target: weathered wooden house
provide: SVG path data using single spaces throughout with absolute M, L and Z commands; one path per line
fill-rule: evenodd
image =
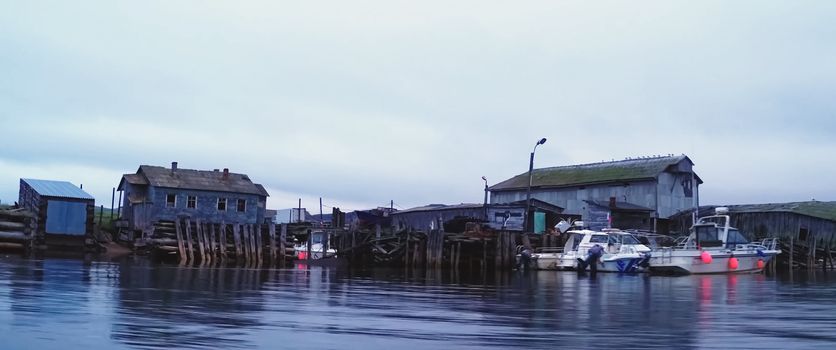
M 32 179 L 20 179 L 19 205 L 33 213 L 37 218 L 33 232 L 37 237 L 46 237 L 48 242 L 52 239 L 59 240 L 63 243 L 66 236 L 80 238 L 79 242 L 93 233 L 93 221 L 95 209 L 95 199 L 79 187 L 69 182 Z
M 255 183 L 245 174 L 230 173 L 228 169 L 209 171 L 178 168 L 177 162 L 173 162 L 170 168 L 146 165 L 141 165 L 135 174 L 124 174 L 117 189 L 124 192 L 121 216 L 127 223 L 129 229 L 139 231 L 149 231 L 156 221 L 172 221 L 181 215 L 212 223 L 233 223 L 250 224 L 263 223 L 266 209 L 266 199 L 269 195 L 263 186 Z
M 686 155 L 641 158 L 607 162 L 535 169 L 532 174 L 531 197 L 564 208 L 564 214 L 579 215 L 590 227 L 599 228 L 607 226 L 667 231 L 669 217 L 685 209 L 697 207 L 699 200 L 699 185 L 703 183 L 693 170 L 694 163 Z M 525 200 L 529 182 L 528 171 L 490 187 L 491 203 L 506 203 Z
M 402 229 L 407 228 L 421 230 L 430 228 L 437 229 L 440 221 L 447 232 L 457 232 L 456 227 L 462 229 L 464 223 L 469 221 L 478 222 L 486 222 L 493 230 L 522 231 L 523 225 L 523 216 L 526 206 L 525 200 L 512 203 L 496 204 L 490 204 L 486 206 L 482 204 L 467 204 L 449 205 L 437 204 L 397 211 L 391 213 L 392 225 L 395 229 Z M 531 202 L 532 211 L 542 214 L 536 216 L 534 232 L 541 233 L 553 227 L 561 220 L 560 214 L 564 209 L 536 199 Z
M 819 247 L 829 244 L 836 238 L 836 202 L 814 201 L 801 202 L 777 203 L 762 204 L 710 206 L 700 206 L 698 217 L 713 215 L 717 207 L 728 207 L 731 220 L 731 225 L 737 228 L 752 240 L 776 237 L 787 239 L 791 237 L 797 242 L 810 242 L 814 240 L 819 240 Z M 672 217 L 671 230 L 680 233 L 686 233 L 693 223 L 692 218 L 693 209 L 688 209 Z

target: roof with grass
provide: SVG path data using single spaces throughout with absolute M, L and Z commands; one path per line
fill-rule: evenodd
M 782 212 L 793 213 L 827 220 L 836 221 L 836 201 L 806 201 L 804 202 L 772 203 L 764 204 L 732 205 L 727 206 L 732 213 L 753 213 L 776 212 Z
M 535 169 L 532 173 L 532 188 L 566 187 L 597 184 L 645 179 L 654 179 L 667 170 L 683 161 L 693 162 L 685 155 L 666 156 L 632 159 L 628 159 L 620 161 L 605 162 Z M 490 191 L 516 190 L 528 188 L 528 171 L 521 174 L 490 187 Z M 697 181 L 702 182 L 698 177 Z

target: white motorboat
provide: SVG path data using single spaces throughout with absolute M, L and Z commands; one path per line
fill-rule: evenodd
M 631 234 L 617 230 L 594 231 L 590 230 L 571 230 L 565 233 L 570 236 L 563 248 L 546 248 L 535 251 L 531 254 L 529 265 L 532 269 L 545 270 L 565 270 L 576 269 L 581 261 L 586 260 L 589 249 L 596 245 L 605 248 L 605 252 L 599 260 L 597 270 L 604 272 L 643 272 L 649 257 L 650 248 L 642 244 Z M 517 254 L 518 261 L 523 261 L 522 254 Z
M 324 242 L 326 233 L 322 232 L 312 232 L 310 237 L 311 247 L 310 252 L 308 249 L 308 242 L 298 243 L 294 245 L 294 253 L 298 260 L 313 260 L 331 257 L 335 256 L 337 252 L 332 248 L 327 248 L 323 256 L 323 240 Z
M 685 274 L 705 274 L 751 272 L 761 272 L 768 262 L 781 252 L 777 247 L 777 238 L 764 239 L 760 242 L 751 242 L 742 235 L 738 229 L 730 226 L 730 219 L 727 208 L 721 207 L 716 209 L 716 215 L 700 218 L 691 230 L 689 236 L 682 238 L 674 247 L 660 248 L 653 251 L 650 261 L 650 272 Z

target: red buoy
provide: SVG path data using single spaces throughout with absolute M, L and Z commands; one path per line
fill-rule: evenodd
M 765 263 L 763 259 L 758 259 L 757 264 L 757 268 L 759 269 L 763 269 L 765 267 Z
M 730 269 L 734 270 L 738 268 L 739 264 L 739 263 L 738 259 L 732 256 L 729 259 L 728 265 Z
M 712 262 L 712 258 L 711 254 L 706 251 L 703 251 L 700 256 L 701 261 L 705 264 L 709 264 Z

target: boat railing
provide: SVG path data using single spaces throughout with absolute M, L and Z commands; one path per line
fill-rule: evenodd
M 746 250 L 746 249 L 753 250 L 776 250 L 778 245 L 778 238 L 767 238 L 757 242 L 750 243 L 744 244 L 735 245 L 735 249 Z

